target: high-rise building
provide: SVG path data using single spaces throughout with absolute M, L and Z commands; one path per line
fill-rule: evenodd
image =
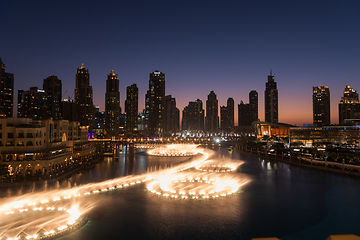
M 220 106 L 220 126 L 221 130 L 228 130 L 228 111 L 226 106 Z
M 26 117 L 22 115 L 25 113 L 23 113 L 22 108 L 24 104 L 25 95 L 26 91 L 24 90 L 19 89 L 18 91 L 18 95 L 17 112 L 17 116 L 18 118 L 22 118 Z
M 257 91 L 253 90 L 249 93 L 249 102 L 251 110 L 251 122 L 257 121 L 258 119 L 258 95 Z
M 328 87 L 326 86 L 320 86 L 320 88 L 318 87 L 313 87 L 313 123 L 315 127 L 321 127 L 326 125 L 330 125 L 330 92 Z
M 358 93 L 354 89 L 349 86 L 346 86 L 344 91 L 344 95 L 341 99 L 339 105 L 339 125 L 344 125 L 345 118 L 346 119 L 360 119 L 360 108 L 359 97 Z
M 206 108 L 205 127 L 205 131 L 212 132 L 218 132 L 219 128 L 219 124 L 218 107 L 218 101 L 215 93 L 213 92 L 215 91 L 211 91 L 206 102 Z
M 108 75 L 106 82 L 105 105 L 105 127 L 106 135 L 111 136 L 115 136 L 119 134 L 119 129 L 120 107 L 120 100 L 119 83 L 118 74 L 115 74 L 114 70 L 112 70 Z
M 128 132 L 133 132 L 138 131 L 138 88 L 136 84 L 132 84 L 132 85 L 127 87 L 127 95 L 125 103 L 126 122 L 125 124 L 127 133 Z
M 165 74 L 156 70 L 150 74 L 149 85 L 148 98 L 149 104 L 148 127 L 149 133 L 152 135 L 158 135 L 158 136 L 162 135 L 164 128 L 164 124 L 165 114 L 164 110 L 165 106 Z
M 183 112 L 182 123 L 182 130 L 197 131 L 204 131 L 204 111 L 202 102 L 199 98 L 195 101 L 190 101 L 188 105 L 184 108 Z
M 221 106 L 220 109 L 220 126 L 222 131 L 232 131 L 234 127 L 234 102 L 233 98 L 228 98 L 227 102 L 227 106 Z
M 62 91 L 62 85 L 61 81 L 57 77 L 52 75 L 47 78 L 43 80 L 43 89 L 45 92 L 47 100 L 46 109 L 46 110 L 45 109 L 45 105 L 43 110 L 46 111 L 46 113 L 47 118 L 51 118 L 54 120 L 58 120 L 62 119 L 61 109 Z
M 30 118 L 38 120 L 41 120 L 48 119 L 47 111 L 45 110 L 44 112 L 44 106 L 46 106 L 48 101 L 47 100 L 47 95 L 44 90 L 40 89 L 37 88 L 39 87 L 31 87 L 30 90 L 25 91 L 21 90 L 20 89 L 18 93 L 20 93 L 21 97 L 18 96 L 18 117 L 26 118 Z
M 77 68 L 76 80 L 75 91 L 75 105 L 76 111 L 75 109 L 76 118 L 75 116 L 76 121 L 80 122 L 80 126 L 89 126 L 89 131 L 91 131 L 93 123 L 94 106 L 93 105 L 93 90 L 91 85 L 90 87 L 90 78 L 89 74 L 88 69 L 86 69 L 84 64 L 82 63 L 80 68 Z
M 179 123 L 180 115 L 179 110 L 176 106 L 176 99 L 171 96 L 172 95 L 168 95 L 166 96 L 165 97 L 165 118 L 164 131 L 169 133 L 173 132 L 177 132 L 179 129 Z
M 250 126 L 252 122 L 251 115 L 251 106 L 249 103 L 245 104 L 242 100 L 239 105 L 238 103 L 238 126 L 240 127 L 246 126 Z
M 266 83 L 265 96 L 265 122 L 273 123 L 277 123 L 278 121 L 278 95 L 277 84 L 274 80 L 274 75 L 273 77 L 272 72 L 270 69 L 270 74 L 268 77 L 268 82 Z
M 71 122 L 75 121 L 75 105 L 74 101 L 69 98 L 68 99 L 64 99 L 61 103 L 62 120 L 67 120 Z
M 257 121 L 258 119 L 258 93 L 254 90 L 252 90 L 249 94 L 249 103 L 245 104 L 242 100 L 241 102 L 238 106 L 238 126 L 251 126 L 252 122 Z
M 5 70 L 5 66 L 0 57 L 0 115 L 4 115 L 7 117 L 13 117 L 13 103 L 14 75 L 11 73 L 7 73 Z

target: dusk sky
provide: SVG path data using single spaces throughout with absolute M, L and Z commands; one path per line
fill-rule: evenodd
M 83 62 L 89 70 L 90 82 L 94 91 L 94 104 L 100 106 L 100 111 L 105 109 L 105 91 L 107 75 L 112 70 L 119 74 L 120 84 L 121 105 L 123 112 L 127 86 L 136 83 L 139 89 L 139 111 L 144 108 L 144 96 L 148 88 L 149 73 L 158 70 L 165 73 L 166 94 L 175 97 L 180 111 L 191 101 L 201 98 L 205 109 L 206 96 L 214 89 L 219 101 L 219 106 L 225 105 L 228 97 L 235 98 L 235 122 L 237 126 L 237 105 L 242 100 L 248 103 L 248 93 L 252 90 L 259 92 L 259 118 L 264 121 L 264 93 L 267 77 L 271 68 L 279 91 L 279 122 L 300 125 L 312 122 L 312 86 L 329 86 L 331 98 L 331 124 L 338 123 L 338 104 L 347 84 L 360 92 L 360 1 L 288 1 L 135 1 L 2 1 L 1 6 L 1 21 L 0 54 L 8 72 L 14 73 L 15 83 L 14 107 L 16 109 L 18 88 L 26 90 L 33 86 L 42 87 L 43 79 L 55 74 L 62 81 L 64 98 L 73 97 L 76 70 Z

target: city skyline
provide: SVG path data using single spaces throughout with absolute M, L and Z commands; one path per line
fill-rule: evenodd
M 225 105 L 228 98 L 233 98 L 236 105 L 246 100 L 249 92 L 255 89 L 259 94 L 259 119 L 264 120 L 264 92 L 266 79 L 271 68 L 275 77 L 279 94 L 279 122 L 300 125 L 312 122 L 312 87 L 324 85 L 329 87 L 331 94 L 331 124 L 338 123 L 338 106 L 345 86 L 349 85 L 356 90 L 360 90 L 360 85 L 358 81 L 359 51 L 358 45 L 360 34 L 356 29 L 360 18 L 357 13 L 360 3 L 356 1 L 349 1 L 341 4 L 335 1 L 319 2 L 305 1 L 297 3 L 280 2 L 274 3 L 262 2 L 242 4 L 236 2 L 218 3 L 184 2 L 180 5 L 160 1 L 155 4 L 147 2 L 133 3 L 120 4 L 114 3 L 107 5 L 92 3 L 86 4 L 84 14 L 75 10 L 83 5 L 65 3 L 61 5 L 54 3 L 41 4 L 23 2 L 22 7 L 15 3 L 9 2 L 4 3 L 4 13 L 0 18 L 4 25 L 4 32 L 8 33 L 7 37 L 0 40 L 3 47 L 0 57 L 6 66 L 6 71 L 14 74 L 14 105 L 17 98 L 17 89 L 26 90 L 33 86 L 41 86 L 42 80 L 53 74 L 63 82 L 63 99 L 74 95 L 76 70 L 83 62 L 90 73 L 90 85 L 95 89 L 93 103 L 100 106 L 101 111 L 105 111 L 105 77 L 112 69 L 119 74 L 120 86 L 120 106 L 124 110 L 126 87 L 134 83 L 139 87 L 139 111 L 144 108 L 145 96 L 148 86 L 148 74 L 156 69 L 166 74 L 166 95 L 174 96 L 181 113 L 188 102 L 198 98 L 205 102 L 207 94 L 212 90 L 216 93 L 220 106 Z M 120 13 L 113 16 L 108 14 L 108 8 L 117 9 Z M 81 30 L 89 33 L 89 37 L 79 37 L 76 33 Z M 149 12 L 149 8 L 164 13 L 158 16 Z M 235 125 L 237 125 L 237 108 L 235 108 Z M 110 32 L 114 34 L 112 38 L 107 37 Z

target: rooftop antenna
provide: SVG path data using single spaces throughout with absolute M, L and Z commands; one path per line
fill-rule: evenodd
M 270 76 L 272 76 L 272 69 L 270 69 Z

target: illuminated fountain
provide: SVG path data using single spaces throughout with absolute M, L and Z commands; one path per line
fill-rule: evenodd
M 170 145 L 160 145 L 155 148 L 148 151 L 149 156 L 150 155 L 159 156 L 191 156 L 195 155 L 199 153 L 199 149 L 197 149 L 198 145 L 194 144 L 172 144 Z
M 249 178 L 240 177 L 239 174 L 234 174 L 230 173 L 238 168 L 241 164 L 241 162 L 234 162 L 223 160 L 222 161 L 208 160 L 194 167 L 180 173 L 160 177 L 147 184 L 147 189 L 152 193 L 158 196 L 167 198 L 178 199 L 190 199 L 199 200 L 214 199 L 229 196 L 235 194 L 241 186 L 249 182 Z
M 29 193 L 22 196 L 6 198 L 0 199 L 0 240 L 40 239 L 53 238 L 59 234 L 79 228 L 87 222 L 86 213 L 101 203 L 97 195 L 109 192 L 116 191 L 144 183 L 147 183 L 147 189 L 151 192 L 162 197 L 178 199 L 212 199 L 224 197 L 231 195 L 237 192 L 241 186 L 250 181 L 246 178 L 242 178 L 236 173 L 232 173 L 241 163 L 222 160 L 217 161 L 211 160 L 207 160 L 212 153 L 211 150 L 199 148 L 195 145 L 185 145 L 189 148 L 186 151 L 184 145 L 177 144 L 166 147 L 171 153 L 180 152 L 187 152 L 194 155 L 201 153 L 190 160 L 176 166 L 140 175 L 133 175 L 67 189 L 48 190 L 40 193 Z

